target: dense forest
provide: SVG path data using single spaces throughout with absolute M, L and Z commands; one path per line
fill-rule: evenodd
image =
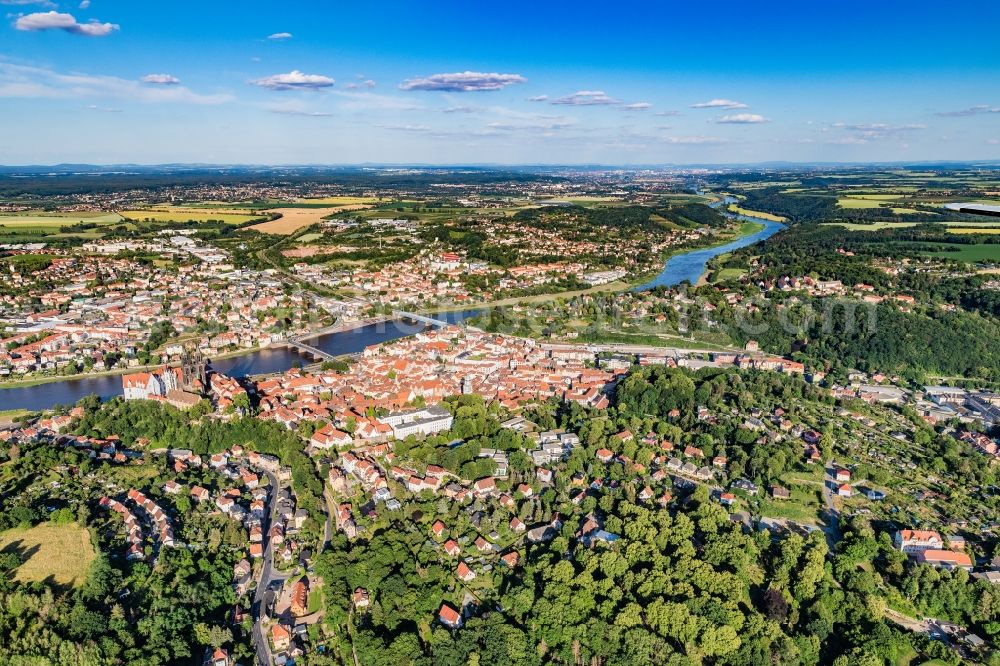
M 801 299 L 795 306 L 785 306 L 781 303 L 761 302 L 753 314 L 741 309 L 720 307 L 715 315 L 731 338 L 741 345 L 753 339 L 771 353 L 789 355 L 816 369 L 828 369 L 836 366 L 874 372 L 898 373 L 914 381 L 924 381 L 928 375 L 973 377 L 1000 382 L 1000 329 L 993 319 L 962 311 L 905 312 L 891 304 L 871 305 L 831 298 Z

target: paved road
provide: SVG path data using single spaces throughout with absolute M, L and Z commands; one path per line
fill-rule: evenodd
M 329 545 L 333 532 L 333 516 L 335 515 L 336 505 L 328 487 L 325 483 L 323 492 L 326 505 L 326 516 L 324 528 L 324 535 L 323 544 L 320 551 L 326 550 Z
M 840 514 L 837 510 L 833 501 L 833 488 L 838 487 L 836 478 L 830 474 L 828 469 L 824 476 L 822 495 L 826 506 L 826 526 L 823 531 L 826 533 L 830 551 L 832 552 L 842 537 L 839 527 L 839 522 Z
M 275 516 L 277 499 L 281 486 L 277 478 L 269 472 L 264 472 L 268 479 L 270 489 L 266 514 L 262 525 L 266 547 L 262 558 L 263 564 L 254 594 L 252 606 L 252 616 L 254 624 L 253 633 L 253 640 L 257 654 L 257 660 L 258 666 L 273 666 L 268 639 L 263 631 L 262 624 L 264 605 L 264 600 L 267 590 L 275 583 L 282 583 L 288 576 L 276 571 L 273 566 L 273 550 L 268 537 L 268 532 Z
M 545 343 L 541 345 L 541 349 L 562 350 L 581 350 L 593 353 L 606 352 L 636 353 L 641 354 L 679 356 L 681 357 L 695 355 L 719 353 L 724 350 L 718 347 L 713 349 L 662 347 L 658 346 L 628 344 L 624 343 L 598 344 Z M 740 351 L 735 348 L 730 351 Z

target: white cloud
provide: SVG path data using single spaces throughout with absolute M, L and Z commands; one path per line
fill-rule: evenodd
M 294 36 L 288 32 L 279 32 L 271 34 L 266 38 L 269 40 L 278 41 L 291 39 Z
M 1000 145 L 1000 139 L 992 138 L 986 140 L 987 145 Z
M 273 108 L 268 110 L 276 114 L 309 117 L 330 117 L 334 114 L 328 112 L 278 108 Z
M 467 106 L 463 106 L 455 106 L 449 107 L 442 109 L 443 112 L 451 114 L 456 113 L 476 113 L 481 110 L 477 107 Z
M 334 79 L 322 75 L 304 74 L 296 69 L 288 73 L 273 75 L 249 82 L 254 85 L 276 91 L 299 90 L 319 90 L 331 87 L 335 84 Z
M 667 110 L 665 111 L 660 111 L 655 113 L 656 116 L 667 117 L 675 117 L 681 115 L 679 111 L 673 110 Z
M 892 125 L 885 123 L 852 124 L 842 123 L 834 123 L 834 127 L 858 131 L 870 131 L 891 132 L 908 131 L 926 129 L 926 125 L 917 124 Z
M 628 103 L 610 96 L 601 90 L 581 90 L 569 95 L 552 99 L 545 95 L 529 98 L 529 101 L 547 101 L 551 104 L 555 105 L 578 106 L 615 106 L 624 111 L 639 111 L 651 108 L 652 104 L 648 102 L 634 102 Z
M 79 5 L 79 9 L 83 9 L 84 10 L 89 8 L 92 1 L 88 0 L 82 0 Z
M 744 103 L 728 99 L 713 99 L 709 101 L 697 103 L 691 105 L 691 108 L 708 109 L 739 109 L 748 108 L 748 105 Z
M 49 0 L 0 0 L 0 5 L 20 6 L 39 5 L 46 7 L 57 7 L 57 5 Z
M 138 81 L 109 76 L 74 73 L 66 74 L 43 68 L 0 62 L 0 98 L 109 98 L 148 103 L 220 104 L 233 100 L 233 96 L 226 94 L 197 94 L 184 86 L 147 86 Z
M 179 79 L 171 75 L 163 73 L 158 74 L 149 74 L 142 77 L 141 82 L 160 85 L 176 85 L 180 83 Z
M 963 117 L 977 115 L 987 113 L 1000 113 L 1000 107 L 996 107 L 984 104 L 980 104 L 961 110 L 937 112 L 935 115 L 943 117 Z
M 316 118 L 334 116 L 330 112 L 313 108 L 308 105 L 302 99 L 286 99 L 275 103 L 270 102 L 260 105 L 260 108 L 272 113 L 282 115 L 310 117 Z
M 412 111 L 425 108 L 407 99 L 363 91 L 339 91 L 335 90 L 330 93 L 346 100 L 339 108 L 350 111 Z
M 109 107 L 105 107 L 96 105 L 89 105 L 85 108 L 91 110 L 109 113 L 121 113 L 122 111 L 121 109 Z
M 665 137 L 663 140 L 671 144 L 695 145 L 714 144 L 718 144 L 729 143 L 728 139 L 721 137 L 695 135 L 697 136 L 677 136 Z
M 508 132 L 525 131 L 539 131 L 550 132 L 556 130 L 566 129 L 574 126 L 574 124 L 570 119 L 556 118 L 546 119 L 545 117 L 535 121 L 519 122 L 492 122 L 487 125 L 488 129 Z
M 583 106 L 602 105 L 616 105 L 621 104 L 621 101 L 611 97 L 602 91 L 596 90 L 583 90 L 569 95 L 551 100 L 550 104 L 559 105 Z
M 865 145 L 869 143 L 868 139 L 861 137 L 851 136 L 831 140 L 826 143 L 837 145 Z
M 397 124 L 379 124 L 375 127 L 392 130 L 411 132 L 429 132 L 431 128 L 425 125 Z
M 893 125 L 885 123 L 858 123 L 852 124 L 839 122 L 833 124 L 832 127 L 850 132 L 853 136 L 838 140 L 834 140 L 833 143 L 852 145 L 859 144 L 891 138 L 896 138 L 905 133 L 926 129 L 926 125 L 920 124 L 911 124 Z
M 106 36 L 119 29 L 119 25 L 110 23 L 102 23 L 96 20 L 85 23 L 79 23 L 73 15 L 54 11 L 34 13 L 19 17 L 15 23 L 15 29 L 22 31 L 34 31 L 61 30 L 73 34 L 92 37 Z
M 346 85 L 345 88 L 350 90 L 354 90 L 364 88 L 371 89 L 376 87 L 376 81 L 369 79 L 363 81 L 357 82 L 352 82 Z
M 769 120 L 761 115 L 757 114 L 743 113 L 738 114 L 732 114 L 721 116 L 715 120 L 716 123 L 725 124 L 760 124 L 769 122 Z
M 453 92 L 471 92 L 500 90 L 510 85 L 527 82 L 523 76 L 516 74 L 486 73 L 466 71 L 467 72 L 435 74 L 424 78 L 416 78 L 407 80 L 400 84 L 400 89 L 411 90 Z

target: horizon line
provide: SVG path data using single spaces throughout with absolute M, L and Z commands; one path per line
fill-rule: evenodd
M 227 168 L 554 168 L 580 167 L 622 169 L 653 168 L 726 167 L 744 167 L 778 165 L 787 166 L 836 166 L 927 165 L 931 164 L 952 165 L 1000 165 L 1000 157 L 987 159 L 939 159 L 868 161 L 853 160 L 839 161 L 813 161 L 767 160 L 752 162 L 672 162 L 650 163 L 554 162 L 397 162 L 263 163 L 241 162 L 108 162 L 104 163 L 84 162 L 33 163 L 25 164 L 0 164 L 0 169 L 8 169 L 101 168 L 127 167 L 138 168 L 177 167 Z

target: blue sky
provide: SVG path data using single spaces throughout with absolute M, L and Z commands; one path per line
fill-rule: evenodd
M 619 164 L 1000 159 L 1000 2 L 969 0 L 949 6 L 924 1 L 863 3 L 748 2 L 451 2 L 214 1 L 157 3 L 102 0 L 0 0 L 0 164 L 209 162 L 214 163 L 592 163 Z

